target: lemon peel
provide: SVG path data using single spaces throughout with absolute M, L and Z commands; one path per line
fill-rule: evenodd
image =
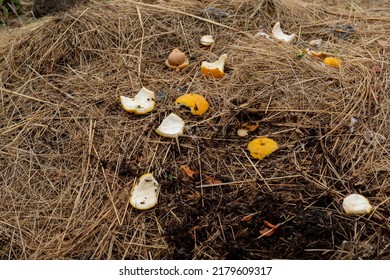
M 204 114 L 209 108 L 209 104 L 207 100 L 201 95 L 194 93 L 188 93 L 190 94 L 185 94 L 176 99 L 175 104 L 178 105 L 183 105 L 190 108 L 193 115 L 197 115 L 200 116 Z
M 323 61 L 324 64 L 335 68 L 339 68 L 342 64 L 342 62 L 340 58 L 334 57 L 326 57 Z
M 154 178 L 152 173 L 146 173 L 139 178 L 137 184 L 134 185 L 131 191 L 130 204 L 135 208 L 141 210 L 146 210 L 151 208 L 157 205 L 158 199 L 159 188 L 159 184 Z
M 250 152 L 250 154 L 253 158 L 260 159 L 260 160 L 269 155 L 278 149 L 278 144 L 273 140 L 265 137 L 261 137 L 253 140 L 249 142 L 247 147 Z
M 294 34 L 288 35 L 283 32 L 280 26 L 280 22 L 276 22 L 272 30 L 272 36 L 273 38 L 286 43 L 290 43 L 296 38 L 296 34 Z
M 217 61 L 210 63 L 212 62 L 203 61 L 201 64 L 201 71 L 203 75 L 216 78 L 220 78 L 224 76 L 225 75 L 224 70 L 224 68 L 225 62 L 227 58 L 227 54 L 222 54 Z
M 126 111 L 130 113 L 133 113 L 139 115 L 146 114 L 150 112 L 154 109 L 155 105 L 155 100 L 156 100 L 154 92 L 147 89 L 147 88 L 143 87 L 135 96 L 136 97 L 132 98 L 124 96 L 120 96 L 120 100 L 122 108 Z
M 368 214 L 372 212 L 373 208 L 367 198 L 359 194 L 352 194 L 344 198 L 342 205 L 344 210 L 346 214 L 351 215 L 361 215 Z
M 184 131 L 185 124 L 183 120 L 180 117 L 173 113 L 171 113 L 171 114 L 167 116 L 156 130 L 156 133 L 160 135 L 161 136 L 171 138 L 178 138 L 178 136 L 182 135 Z

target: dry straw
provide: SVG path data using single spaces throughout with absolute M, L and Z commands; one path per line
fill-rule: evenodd
M 216 6 L 229 14 L 222 17 L 201 1 L 175 1 L 162 4 L 148 4 L 131 1 L 99 1 L 53 18 L 21 38 L 10 42 L 0 50 L 0 259 L 128 259 L 323 258 L 328 259 L 389 258 L 389 205 L 390 145 L 389 49 L 377 43 L 378 39 L 387 39 L 390 23 L 369 12 L 343 11 L 295 2 L 278 0 L 272 1 L 238 0 Z M 152 210 L 141 212 L 129 206 L 130 189 L 138 177 L 152 171 L 161 187 L 159 204 Z M 252 160 L 246 150 L 247 142 L 235 133 L 244 122 L 260 123 L 260 128 L 250 137 L 267 136 L 278 142 L 281 149 L 262 161 Z M 156 92 L 159 99 L 153 112 L 145 116 L 130 115 L 120 107 L 119 95 L 134 96 L 142 86 Z M 372 215 L 358 218 L 344 216 L 340 206 L 343 196 L 356 191 L 369 197 L 375 208 Z M 180 138 L 180 153 L 175 141 L 159 137 L 154 130 L 170 112 L 176 112 L 188 124 L 185 136 Z M 202 117 L 193 117 L 186 108 L 175 109 L 174 100 L 180 95 L 191 92 L 202 94 L 210 103 L 210 110 Z M 323 39 L 322 50 L 335 53 L 345 62 L 340 69 L 324 67 L 320 60 L 299 54 L 314 39 Z M 280 21 L 285 31 L 298 34 L 298 42 L 288 45 L 253 36 L 260 30 L 269 32 L 276 21 Z M 224 77 L 218 80 L 203 78 L 199 70 L 201 61 L 213 61 L 224 53 L 228 54 Z M 174 47 L 184 51 L 190 59 L 190 66 L 178 73 L 167 68 L 163 62 Z M 258 238 L 264 219 L 283 224 L 272 237 Z M 199 38 L 206 34 L 213 34 L 217 42 L 209 49 L 199 45 Z M 183 164 L 201 172 L 199 178 L 191 181 L 180 168 Z M 222 185 L 201 188 L 207 175 L 223 181 Z M 254 218 L 245 222 L 240 219 L 252 213 Z M 350 126 L 352 116 L 359 121 Z

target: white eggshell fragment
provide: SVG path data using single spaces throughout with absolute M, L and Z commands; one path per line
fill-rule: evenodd
M 148 173 L 143 175 L 139 178 L 138 182 L 133 188 L 131 192 L 130 203 L 134 208 L 141 210 L 146 210 L 152 208 L 158 203 L 159 184 L 154 178 L 152 173 Z
M 283 33 L 280 26 L 280 22 L 276 22 L 272 30 L 272 37 L 278 40 L 288 43 L 292 42 L 295 39 L 296 35 L 297 34 L 286 35 L 288 34 Z
M 351 215 L 362 215 L 372 213 L 370 212 L 374 209 L 373 208 L 367 198 L 359 194 L 352 194 L 344 198 L 342 205 L 344 210 L 346 214 Z

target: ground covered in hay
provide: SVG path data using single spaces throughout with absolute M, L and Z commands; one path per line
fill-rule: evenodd
M 217 13 L 202 1 L 145 1 L 141 3 L 115 0 L 93 3 L 46 19 L 13 40 L 1 43 L 0 54 L 0 259 L 350 259 L 390 259 L 390 190 L 390 106 L 389 83 L 390 42 L 388 38 L 390 10 L 378 5 L 372 7 L 362 1 L 325 6 L 326 1 L 244 0 L 214 1 L 211 6 L 225 10 L 226 14 Z M 158 205 L 151 210 L 139 211 L 129 205 L 130 190 L 138 177 L 151 171 L 161 186 Z M 142 86 L 155 91 L 158 99 L 154 111 L 144 116 L 136 116 L 123 111 L 119 101 L 119 95 L 134 96 Z M 186 121 L 186 134 L 179 138 L 180 150 L 176 141 L 156 135 L 155 129 L 173 111 Z M 201 117 L 195 117 L 185 108 L 175 108 L 174 100 L 188 91 L 204 95 L 210 103 L 210 110 Z M 351 193 L 359 193 L 369 198 L 374 207 L 373 213 L 362 216 L 346 216 L 341 207 L 342 198 Z M 262 160 L 251 159 L 246 147 L 249 141 L 260 136 L 268 136 L 279 143 L 280 149 Z M 302 53 L 313 39 L 323 39 L 320 50 L 336 54 L 344 61 L 341 68 L 324 67 L 319 59 Z M 200 72 L 200 61 L 213 61 L 224 52 L 228 55 L 224 77 L 220 79 L 204 78 Z M 269 32 L 276 21 L 280 21 L 285 32 L 298 34 L 299 39 L 291 45 L 271 41 L 255 34 L 260 31 Z M 189 56 L 191 66 L 178 73 L 167 68 L 163 62 L 173 48 L 179 48 Z M 257 123 L 260 127 L 246 138 L 238 137 L 237 131 L 243 123 Z M 217 40 L 212 48 L 201 47 L 198 39 L 205 34 L 213 34 Z M 260 236 L 265 221 L 281 225 L 272 236 Z M 181 166 L 187 166 L 200 173 L 190 179 Z M 212 177 L 218 184 L 209 184 Z

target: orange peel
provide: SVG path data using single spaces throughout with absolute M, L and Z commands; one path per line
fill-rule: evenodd
M 343 199 L 343 201 L 342 205 L 344 210 L 346 214 L 351 215 L 361 215 L 368 214 L 372 212 L 373 208 L 367 198 L 359 194 L 351 194 Z
M 156 130 L 156 133 L 163 137 L 174 138 L 178 139 L 179 136 L 183 134 L 185 125 L 184 121 L 178 116 L 176 114 L 172 113 L 164 119 L 160 125 Z
M 265 137 L 261 137 L 253 140 L 249 142 L 247 147 L 250 152 L 250 154 L 253 158 L 260 159 L 260 160 L 269 155 L 275 151 L 279 148 L 277 143 L 273 140 Z
M 124 96 L 120 96 L 120 100 L 122 108 L 126 111 L 130 113 L 133 113 L 139 115 L 146 114 L 150 112 L 154 109 L 156 101 L 155 93 L 143 87 L 135 96 L 136 97 L 132 98 Z
M 339 68 L 342 64 L 342 62 L 340 58 L 334 57 L 326 57 L 323 61 L 324 64 L 335 68 Z
M 153 207 L 157 204 L 158 200 L 159 184 L 154 178 L 152 173 L 146 173 L 140 177 L 137 183 L 133 187 L 131 191 L 130 204 L 135 208 L 141 210 L 145 210 L 149 209 Z
M 280 26 L 280 22 L 276 22 L 272 30 L 272 36 L 273 38 L 286 43 L 290 43 L 296 38 L 296 34 L 294 34 L 288 35 L 283 32 Z
M 224 70 L 224 68 L 225 62 L 227 58 L 227 54 L 222 54 L 217 61 L 210 63 L 212 62 L 203 61 L 201 65 L 201 71 L 203 75 L 216 78 L 220 78 L 224 76 L 225 75 Z
M 204 114 L 209 108 L 209 104 L 205 98 L 201 95 L 194 93 L 188 93 L 190 94 L 185 94 L 176 99 L 175 104 L 181 106 L 179 105 L 183 105 L 190 108 L 193 115 L 197 115 L 200 116 Z

